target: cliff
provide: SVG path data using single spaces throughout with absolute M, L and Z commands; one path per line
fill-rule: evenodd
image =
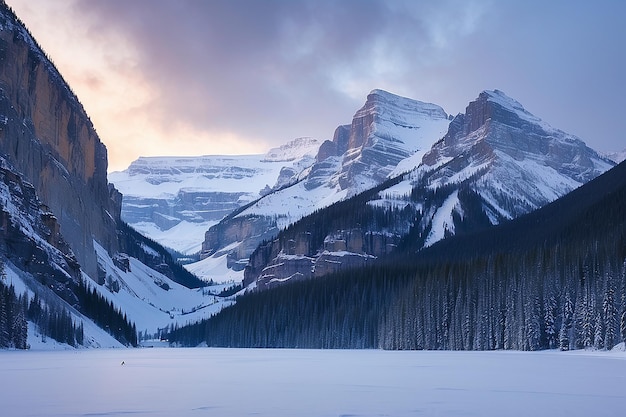
M 45 55 L 16 16 L 4 3 L 0 3 L 0 153 L 34 186 L 39 198 L 57 218 L 61 232 L 72 249 L 84 271 L 92 277 L 97 276 L 97 261 L 93 245 L 93 238 L 111 253 L 117 249 L 116 225 L 120 217 L 121 197 L 107 182 L 107 152 L 84 109 L 54 66 Z

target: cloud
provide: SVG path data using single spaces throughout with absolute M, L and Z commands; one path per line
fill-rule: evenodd
M 155 92 L 154 100 L 148 103 L 151 122 L 173 132 L 182 126 L 199 134 L 222 131 L 236 132 L 239 137 L 264 142 L 283 142 L 296 136 L 308 135 L 329 138 L 338 124 L 347 122 L 372 88 L 390 88 L 403 86 L 417 66 L 426 68 L 436 57 L 435 50 L 444 48 L 456 38 L 471 32 L 480 16 L 471 2 L 461 7 L 452 2 L 434 7 L 411 1 L 388 2 L 382 1 L 232 1 L 216 2 L 194 1 L 170 1 L 78 0 L 75 5 L 77 12 L 87 17 L 91 27 L 90 32 L 95 42 L 102 37 L 124 34 L 134 47 L 138 70 Z
M 298 136 L 331 137 L 336 125 L 348 123 L 371 89 L 380 88 L 405 96 L 442 105 L 451 114 L 459 112 L 484 89 L 502 89 L 552 125 L 578 135 L 600 150 L 624 148 L 617 124 L 621 117 L 626 86 L 621 80 L 625 67 L 625 40 L 620 19 L 626 11 L 626 4 L 600 0 L 599 4 L 559 1 L 498 2 L 490 0 L 419 2 L 412 0 L 241 0 L 219 1 L 187 0 L 60 0 L 53 5 L 40 1 L 37 8 L 30 6 L 33 0 L 13 0 L 27 16 L 22 16 L 81 98 L 108 149 L 113 169 L 122 169 L 139 155 L 234 153 L 260 152 Z

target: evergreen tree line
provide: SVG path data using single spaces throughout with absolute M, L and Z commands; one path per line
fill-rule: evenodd
M 84 344 L 84 330 L 82 322 L 77 325 L 73 322 L 70 314 L 65 308 L 57 306 L 50 306 L 43 304 L 36 293 L 35 296 L 28 302 L 27 319 L 37 325 L 42 338 L 49 337 L 59 342 L 67 344 L 76 347 Z
M 561 248 L 553 248 L 549 252 L 500 255 L 461 263 L 429 265 L 381 265 L 357 271 L 348 271 L 320 279 L 294 283 L 263 292 L 254 293 L 238 298 L 237 303 L 211 318 L 189 326 L 174 329 L 169 336 L 170 342 L 193 347 L 205 341 L 210 346 L 243 347 L 341 348 L 488 350 L 497 349 L 535 350 L 559 348 L 563 350 L 585 348 L 609 349 L 626 338 L 626 258 L 617 263 L 613 257 L 582 255 L 578 263 L 572 258 L 578 255 Z
M 89 289 L 85 282 L 81 280 L 75 292 L 79 302 L 81 312 L 94 321 L 100 327 L 106 331 L 117 340 L 126 345 L 137 346 L 137 332 L 136 325 L 128 320 L 127 315 L 115 307 L 111 301 L 108 301 L 93 288 Z
M 43 303 L 41 299 L 37 294 L 31 299 L 25 294 L 17 296 L 13 286 L 4 285 L 4 263 L 0 261 L 0 347 L 12 347 L 25 350 L 26 346 L 27 326 L 25 321 L 30 321 L 37 325 L 42 337 L 49 337 L 62 343 L 66 343 L 72 346 L 84 345 L 84 331 L 82 323 L 77 325 L 73 323 L 70 313 L 59 303 Z M 70 291 L 63 293 L 66 297 L 65 301 L 73 305 L 78 310 L 123 344 L 137 346 L 137 333 L 135 324 L 129 321 L 126 314 L 122 312 L 93 288 L 89 289 L 82 279 L 78 284 L 72 283 Z
M 13 285 L 7 286 L 0 280 L 0 348 L 6 348 L 27 349 L 27 333 L 28 329 L 26 316 L 27 306 L 27 301 L 24 295 L 17 296 Z
M 8 286 L 0 281 L 0 348 L 6 348 L 27 349 L 28 325 L 26 321 L 30 321 L 37 325 L 42 338 L 49 337 L 59 342 L 75 346 L 82 345 L 84 341 L 84 332 L 82 323 L 77 325 L 73 322 L 70 314 L 65 308 L 54 306 L 49 306 L 42 304 L 41 300 L 36 294 L 31 300 L 26 294 L 16 295 L 13 285 Z

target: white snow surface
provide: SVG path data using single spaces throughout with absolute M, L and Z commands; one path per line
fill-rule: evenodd
M 456 190 L 449 196 L 448 196 L 444 202 L 434 215 L 431 222 L 432 228 L 425 242 L 424 246 L 427 247 L 445 238 L 447 232 L 454 234 L 455 230 L 453 218 L 453 213 L 456 211 L 462 213 L 459 202 L 458 195 L 458 190 Z
M 98 292 L 127 314 L 129 320 L 135 323 L 138 331 L 153 334 L 171 324 L 183 325 L 193 323 L 208 317 L 218 312 L 224 307 L 233 303 L 233 301 L 212 295 L 209 288 L 199 289 L 190 289 L 175 282 L 158 272 L 151 269 L 134 258 L 130 258 L 130 271 L 126 272 L 116 267 L 106 251 L 94 241 L 100 267 L 106 271 L 107 283 L 101 286 L 97 285 L 87 278 L 87 282 L 91 282 Z M 118 292 L 111 291 L 108 281 L 116 281 L 120 288 Z M 164 290 L 165 285 L 170 288 Z
M 174 249 L 183 254 L 191 254 L 198 253 L 201 249 L 206 231 L 212 226 L 218 222 L 216 221 L 192 222 L 184 220 L 171 228 L 166 230 L 160 229 L 155 223 L 149 222 L 132 223 L 133 228 L 143 235 L 169 248 Z
M 0 351 L 0 371 L 5 382 L 0 393 L 3 415 L 15 417 L 38 416 L 121 416 L 125 415 L 174 416 L 227 416 L 308 417 L 441 416 L 524 417 L 533 416 L 602 417 L 622 416 L 626 399 L 623 381 L 626 374 L 626 356 L 625 352 L 549 351 L 531 353 L 505 351 L 483 352 L 347 350 L 220 349 L 198 348 L 182 349 L 146 348 L 38 352 Z
M 302 137 L 293 140 L 288 143 L 275 148 L 270 149 L 264 156 L 262 160 L 264 162 L 286 162 L 298 160 L 306 158 L 314 158 L 316 155 L 321 143 L 318 139 L 307 137 Z
M 170 156 L 156 157 L 141 157 L 132 163 L 127 170 L 108 173 L 108 179 L 123 195 L 148 198 L 167 198 L 177 195 L 180 190 L 191 190 L 237 192 L 250 193 L 249 201 L 258 197 L 258 193 L 266 186 L 273 187 L 282 168 L 291 165 L 285 162 L 297 162 L 301 159 L 313 160 L 320 145 L 318 140 L 311 138 L 299 138 L 280 147 L 272 149 L 265 154 L 247 155 L 216 155 L 181 157 Z
M 208 257 L 199 261 L 183 266 L 189 271 L 199 277 L 207 281 L 211 280 L 216 283 L 240 283 L 243 279 L 244 270 L 236 271 L 227 267 L 227 255 L 223 250 L 221 255 L 217 256 Z M 238 243 L 231 246 L 236 246 Z
M 77 326 L 81 323 L 83 324 L 84 338 L 84 347 L 93 348 L 103 348 L 120 347 L 124 346 L 90 320 L 64 301 L 59 299 L 59 304 L 63 306 L 72 318 L 73 323 Z M 10 262 L 5 263 L 6 284 L 14 287 L 16 294 L 20 295 L 26 293 L 30 300 L 34 295 L 36 290 L 39 294 L 45 304 L 48 297 L 41 297 L 42 294 L 46 294 L 47 288 L 43 288 L 36 279 L 27 274 L 20 271 L 18 272 Z M 49 337 L 41 335 L 38 326 L 31 322 L 28 322 L 27 342 L 31 350 L 53 350 L 58 349 L 65 350 L 74 348 L 66 344 L 60 343 Z
M 333 171 L 329 172 L 323 184 L 316 188 L 305 188 L 305 182 L 299 182 L 288 188 L 266 196 L 238 216 L 255 215 L 266 215 L 278 217 L 278 227 L 283 227 L 313 212 L 378 185 L 377 181 L 367 172 L 356 177 L 353 188 L 342 189 L 339 184 L 339 177 L 345 174 L 346 167 L 359 160 L 364 149 L 369 148 L 392 154 L 396 152 L 410 155 L 394 166 L 376 168 L 386 172 L 386 178 L 391 178 L 412 170 L 420 164 L 423 156 L 437 140 L 444 136 L 450 123 L 444 110 L 436 105 L 395 95 L 382 90 L 372 90 L 369 95 L 378 95 L 380 103 L 373 110 L 366 105 L 357 111 L 354 117 L 361 117 L 373 111 L 376 117 L 370 137 L 365 138 L 363 147 L 349 149 L 346 153 L 337 159 Z

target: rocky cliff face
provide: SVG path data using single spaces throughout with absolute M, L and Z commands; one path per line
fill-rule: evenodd
M 57 71 L 21 24 L 5 5 L 0 4 L 0 151 L 7 159 L 36 189 L 41 200 L 57 218 L 62 233 L 74 252 L 80 264 L 90 276 L 97 276 L 97 263 L 93 246 L 94 238 L 109 250 L 114 251 L 117 244 L 116 225 L 120 212 L 120 196 L 108 185 L 106 176 L 107 154 L 83 108 Z
M 361 267 L 381 256 L 389 255 L 399 242 L 400 236 L 355 228 L 347 230 L 336 230 L 325 237 L 323 244 L 319 247 L 314 244 L 311 233 L 300 233 L 291 238 L 285 239 L 277 239 L 267 243 L 251 257 L 244 275 L 244 283 L 245 287 L 255 281 L 258 289 L 267 289 L 281 284 L 285 282 L 319 277 L 345 269 Z
M 348 190 L 348 195 L 353 195 L 379 184 L 390 176 L 402 161 L 417 153 L 422 154 L 429 149 L 435 138 L 440 137 L 448 126 L 448 116 L 442 108 L 436 105 L 402 97 L 380 90 L 374 90 L 368 95 L 364 106 L 356 112 L 350 125 L 339 126 L 335 132 L 332 143 L 323 144 L 317 157 L 318 163 L 323 164 L 329 157 L 339 157 L 341 162 L 338 171 L 333 173 L 328 180 L 337 182 L 341 190 Z M 310 180 L 319 182 L 319 176 L 315 176 Z
M 71 289 L 73 283 L 78 281 L 80 274 L 80 266 L 70 247 L 61 234 L 58 219 L 37 197 L 36 191 L 30 183 L 26 182 L 4 158 L 0 157 L 0 254 L 23 271 L 28 273 L 47 288 L 51 289 L 70 303 L 75 303 L 76 299 Z

